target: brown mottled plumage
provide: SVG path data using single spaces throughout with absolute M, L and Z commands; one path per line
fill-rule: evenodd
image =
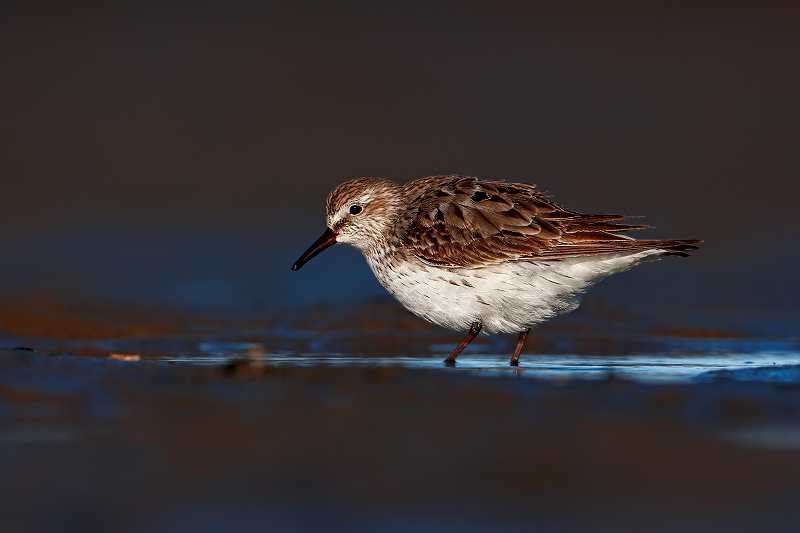
M 648 250 L 657 248 L 672 251 L 676 255 L 695 248 L 696 240 L 634 240 L 617 232 L 642 229 L 650 226 L 616 224 L 608 222 L 627 218 L 620 215 L 584 215 L 571 211 L 548 199 L 532 185 L 480 180 L 468 177 L 449 175 L 416 180 L 403 187 L 408 203 L 401 243 L 424 260 L 447 266 L 473 267 L 521 259 L 550 259 Z

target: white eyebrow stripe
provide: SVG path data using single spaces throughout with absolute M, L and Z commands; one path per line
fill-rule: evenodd
M 363 204 L 371 202 L 374 198 L 374 196 L 370 191 L 366 191 L 355 203 L 359 204 Z
M 356 199 L 351 203 L 349 203 L 340 208 L 331 218 L 330 225 L 334 225 L 348 215 L 350 206 L 355 205 L 360 205 L 364 206 L 370 202 L 374 199 L 374 194 L 366 190 L 360 197 Z
M 332 217 L 331 219 L 331 223 L 332 225 L 338 222 L 344 218 L 347 214 L 349 209 L 349 206 L 344 206 L 338 210 Z

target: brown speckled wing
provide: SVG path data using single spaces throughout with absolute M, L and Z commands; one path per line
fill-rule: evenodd
M 532 185 L 480 180 L 468 177 L 449 175 L 416 180 L 403 187 L 409 206 L 404 216 L 400 241 L 404 247 L 426 261 L 445 266 L 472 267 L 519 259 L 548 259 L 661 249 L 668 253 L 683 255 L 684 251 L 695 249 L 693 240 L 636 240 L 617 233 L 649 226 L 616 224 L 610 222 L 627 218 L 619 215 L 585 215 L 570 211 L 548 199 Z

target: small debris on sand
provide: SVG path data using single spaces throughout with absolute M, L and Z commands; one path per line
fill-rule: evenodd
M 140 361 L 142 356 L 138 355 L 114 354 L 111 354 L 107 357 L 110 359 L 113 359 L 125 361 Z

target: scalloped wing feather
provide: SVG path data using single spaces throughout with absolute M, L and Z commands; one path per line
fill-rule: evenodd
M 637 240 L 618 233 L 643 228 L 648 226 L 610 223 L 627 217 L 620 215 L 585 215 L 568 210 L 547 198 L 531 184 L 514 184 L 453 175 L 446 175 L 416 180 L 403 187 L 409 206 L 404 215 L 400 239 L 401 245 L 425 261 L 443 266 L 474 267 L 521 259 L 534 260 L 658 250 L 677 255 L 697 247 L 691 245 L 702 241 L 692 240 Z

